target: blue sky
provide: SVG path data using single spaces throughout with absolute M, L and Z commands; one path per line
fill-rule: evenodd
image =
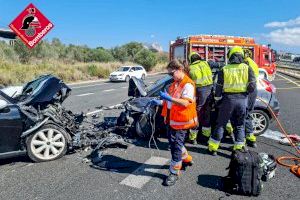
M 300 0 L 239 0 L 241 1 L 233 0 L 208 0 L 204 1 L 198 0 L 192 0 L 188 1 L 180 0 L 76 0 L 69 1 L 58 0 L 33 0 L 29 1 L 25 0 L 0 0 L 0 28 L 6 27 L 29 3 L 33 3 L 55 26 L 46 37 L 50 39 L 54 37 L 60 38 L 62 42 L 76 44 L 85 44 L 91 47 L 101 46 L 108 48 L 123 44 L 131 41 L 146 42 L 150 43 L 157 42 L 162 45 L 164 50 L 168 51 L 169 40 L 173 40 L 178 36 L 184 36 L 196 34 L 218 34 L 254 37 L 258 43 L 264 44 L 271 43 L 273 48 L 277 50 L 282 50 L 300 53 Z

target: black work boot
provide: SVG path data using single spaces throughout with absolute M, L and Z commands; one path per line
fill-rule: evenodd
M 170 173 L 168 177 L 167 176 L 163 183 L 164 186 L 171 186 L 175 185 L 176 181 L 179 179 L 178 175 Z
M 256 142 L 253 142 L 248 140 L 246 141 L 247 145 L 248 146 L 254 148 L 258 147 L 257 146 Z
M 210 151 L 208 148 L 207 150 L 208 154 L 213 156 L 217 156 L 217 151 Z

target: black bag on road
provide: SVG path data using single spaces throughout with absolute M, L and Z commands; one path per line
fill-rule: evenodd
M 227 178 L 226 176 L 224 182 L 225 186 L 225 190 L 230 193 L 232 193 L 249 196 L 257 196 L 261 193 L 263 186 L 261 179 L 262 175 L 262 161 L 260 156 L 256 152 L 247 150 L 239 150 L 232 153 L 231 159 L 229 167 L 229 172 Z

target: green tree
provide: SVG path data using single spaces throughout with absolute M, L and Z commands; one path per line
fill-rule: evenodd
M 151 51 L 147 49 L 144 49 L 140 51 L 136 54 L 134 61 L 135 62 L 145 67 L 146 70 L 149 71 L 157 64 L 157 58 L 155 54 Z
M 103 62 L 109 62 L 114 60 L 114 58 L 110 51 L 108 51 L 101 47 L 97 47 L 99 48 L 93 49 L 92 54 L 92 58 L 94 61 Z
M 16 39 L 14 47 L 14 51 L 16 52 L 19 57 L 20 61 L 23 63 L 28 63 L 33 56 L 33 52 L 18 38 L 19 39 Z
M 135 42 L 131 42 L 129 43 L 128 43 L 122 46 L 124 48 L 125 48 L 126 51 L 128 56 L 129 56 L 131 61 L 133 61 L 137 53 L 138 53 L 145 48 L 143 46 L 141 43 Z
M 127 51 L 126 48 L 122 47 L 114 47 L 116 48 L 112 48 L 111 51 L 110 49 L 111 53 L 115 59 L 120 61 L 121 62 L 125 62 L 130 60 L 130 56 L 129 56 Z

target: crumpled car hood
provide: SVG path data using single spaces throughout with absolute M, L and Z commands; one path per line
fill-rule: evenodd
M 52 102 L 58 102 L 62 103 L 68 96 L 70 94 L 71 90 L 63 81 L 56 77 L 52 75 L 44 75 L 26 84 L 23 89 L 19 102 L 22 102 L 23 104 L 30 105 L 35 105 L 48 104 Z

